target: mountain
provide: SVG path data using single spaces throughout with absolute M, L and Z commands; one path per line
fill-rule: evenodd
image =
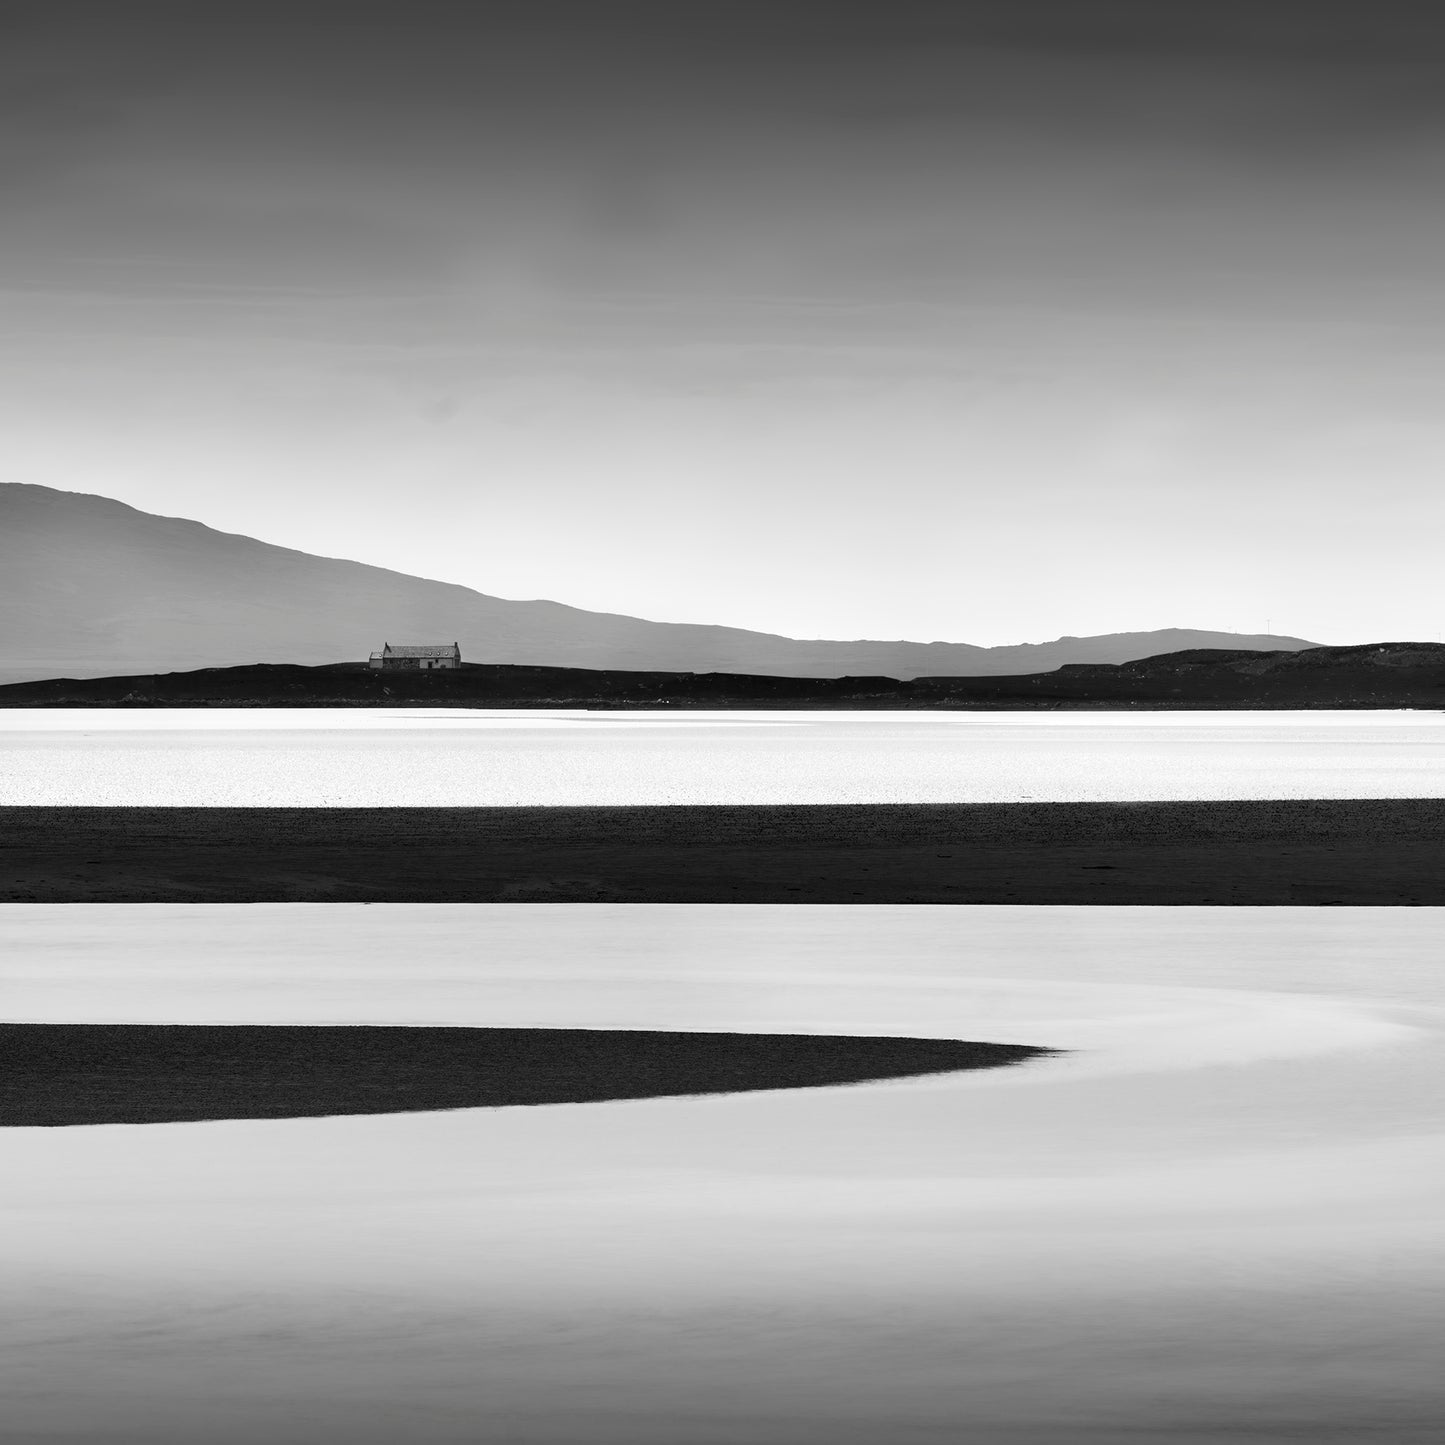
M 486 663 L 683 672 L 722 672 L 797 677 L 1031 674 L 1074 663 L 1110 664 L 1195 648 L 1278 650 L 1313 646 L 1302 639 L 1171 629 L 991 648 L 944 642 L 799 640 L 722 626 L 664 623 L 578 609 L 550 601 L 513 601 L 352 561 L 324 558 L 209 528 L 198 522 L 149 514 L 108 498 L 16 483 L 0 483 L 0 682 L 62 676 L 91 677 L 258 663 L 320 664 L 363 657 L 384 641 L 459 641 L 464 659 Z

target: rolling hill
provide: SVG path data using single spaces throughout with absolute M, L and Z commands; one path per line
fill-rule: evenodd
M 1302 639 L 1171 629 L 991 648 L 947 642 L 801 640 L 722 626 L 664 623 L 573 608 L 557 602 L 509 600 L 352 561 L 321 557 L 210 528 L 196 521 L 151 515 L 109 498 L 17 483 L 0 483 L 0 682 L 57 677 L 95 677 L 262 663 L 317 665 L 361 658 L 384 641 L 457 640 L 468 661 L 632 671 L 713 672 L 813 678 L 866 675 L 899 677 L 1028 675 L 1070 664 L 1115 664 L 1187 649 L 1293 650 L 1314 645 Z

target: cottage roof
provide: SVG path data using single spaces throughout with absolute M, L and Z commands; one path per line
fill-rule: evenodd
M 383 650 L 383 656 L 420 658 L 433 657 L 453 657 L 459 655 L 458 643 L 429 645 L 393 645 L 387 642 Z

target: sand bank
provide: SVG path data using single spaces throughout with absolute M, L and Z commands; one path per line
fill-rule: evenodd
M 1142 803 L 1036 803 L 908 806 L 517 808 L 0 808 L 0 901 L 77 902 L 215 901 L 840 903 L 1358 905 L 1445 904 L 1445 801 L 1426 799 Z
M 267 1119 L 547 1105 L 829 1086 L 1015 1064 L 1044 1052 L 1019 1046 L 953 1040 L 712 1032 L 415 1026 L 95 1024 L 59 1023 L 0 1023 L 0 1127 L 48 1127 L 113 1124 L 153 1125 L 227 1119 Z

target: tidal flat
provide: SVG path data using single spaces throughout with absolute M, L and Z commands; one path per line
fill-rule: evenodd
M 1445 905 L 1445 799 L 1387 799 L 1206 802 L 634 807 L 268 808 L 0 807 L 0 902 L 384 902 L 1137 904 L 1318 906 Z
M 1440 909 L 277 905 L 0 907 L 0 961 L 9 1021 L 110 1024 L 373 1024 L 846 1034 L 1043 1044 L 1065 1052 L 1002 1069 L 782 1092 L 391 1115 L 0 1130 L 8 1432 L 14 1440 L 290 1442 L 701 1442 L 705 1445 L 992 1441 L 1422 1442 L 1435 1438 L 1445 1403 L 1437 1362 L 1445 1347 L 1445 993 Z

